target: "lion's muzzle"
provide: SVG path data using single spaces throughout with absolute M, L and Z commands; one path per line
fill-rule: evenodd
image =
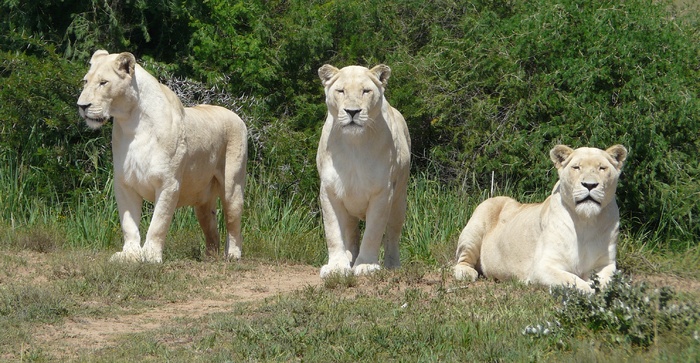
M 108 118 L 101 115 L 95 112 L 90 112 L 89 108 L 93 105 L 91 104 L 84 104 L 78 103 L 79 113 L 81 117 L 85 120 L 88 127 L 92 129 L 96 129 L 101 127 L 107 122 Z M 92 113 L 94 115 L 89 115 Z
M 576 201 L 576 205 L 579 205 L 586 202 L 591 202 L 595 203 L 599 205 L 601 204 L 598 200 L 594 199 L 590 194 L 584 198 L 580 200 Z

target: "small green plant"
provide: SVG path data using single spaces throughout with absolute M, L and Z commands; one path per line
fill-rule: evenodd
M 330 290 L 347 288 L 354 287 L 358 285 L 358 279 L 353 273 L 347 274 L 338 273 L 334 273 L 324 279 L 323 282 L 325 288 Z
M 634 346 L 647 347 L 654 343 L 660 334 L 672 331 L 693 336 L 700 321 L 700 310 L 697 305 L 674 302 L 675 294 L 672 289 L 665 287 L 651 290 L 645 283 L 633 284 L 630 278 L 620 273 L 615 273 L 606 288 L 601 288 L 598 279 L 594 277 L 593 288 L 597 290 L 595 294 L 588 294 L 573 288 L 563 286 L 551 288 L 551 293 L 554 298 L 561 301 L 561 306 L 555 311 L 555 319 L 541 324 L 527 326 L 522 333 L 526 335 L 537 336 L 572 337 L 587 331 L 593 333 L 600 339 L 612 344 L 629 343 Z

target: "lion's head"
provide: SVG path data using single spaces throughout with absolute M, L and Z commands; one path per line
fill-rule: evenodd
M 358 133 L 371 128 L 374 120 L 381 112 L 383 106 L 384 92 L 391 70 L 388 66 L 381 64 L 371 69 L 359 66 L 350 66 L 339 69 L 327 64 L 318 69 L 318 73 L 324 85 L 328 110 L 336 122 L 334 126 L 342 128 L 343 132 Z
M 557 190 L 562 195 L 562 201 L 579 215 L 588 218 L 598 215 L 610 202 L 614 201 L 617 184 L 622 167 L 627 155 L 627 150 L 621 145 L 614 145 L 606 150 L 584 147 L 574 150 L 564 145 L 557 145 L 550 152 L 551 159 L 558 170 L 559 178 Z
M 83 80 L 84 86 L 77 103 L 81 117 L 85 119 L 88 126 L 94 129 L 101 127 L 110 118 L 120 113 L 127 112 L 131 109 L 132 99 L 135 97 L 132 82 L 136 64 L 134 56 L 130 53 L 110 54 L 104 50 L 98 50 L 93 55 L 90 61 L 90 68 Z

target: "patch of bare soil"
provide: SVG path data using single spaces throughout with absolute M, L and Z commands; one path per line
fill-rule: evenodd
M 56 358 L 67 359 L 75 357 L 80 351 L 95 350 L 113 345 L 120 335 L 155 330 L 179 317 L 196 318 L 211 314 L 230 310 L 235 303 L 255 301 L 260 301 L 277 295 L 291 292 L 309 286 L 317 286 L 322 284 L 317 269 L 311 266 L 291 265 L 266 266 L 262 264 L 251 270 L 242 272 L 225 283 L 206 289 L 210 292 L 205 299 L 191 299 L 179 302 L 167 302 L 136 314 L 128 314 L 105 318 L 89 318 L 79 317 L 68 319 L 59 325 L 42 326 L 34 337 L 36 342 Z

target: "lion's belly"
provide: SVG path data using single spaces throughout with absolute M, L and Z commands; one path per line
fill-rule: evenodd
M 367 195 L 359 194 L 354 194 L 352 195 L 346 195 L 343 200 L 343 204 L 348 213 L 353 216 L 362 220 L 366 220 L 366 215 L 369 204 L 369 199 Z
M 185 175 L 180 187 L 180 193 L 178 201 L 178 207 L 183 206 L 191 206 L 203 204 L 218 196 L 222 195 L 222 186 L 217 180 L 223 180 L 223 175 L 220 173 L 211 173 L 203 174 L 194 173 Z
M 175 163 L 162 153 L 153 150 L 145 159 L 132 149 L 123 158 L 115 159 L 115 175 L 117 179 L 140 195 L 144 199 L 154 203 L 158 191 L 172 184 L 176 184 L 179 192 L 177 207 L 203 204 L 220 194 L 221 185 L 217 180 L 223 180 L 223 167 L 219 159 L 214 156 L 198 157 L 185 157 L 179 164 Z

